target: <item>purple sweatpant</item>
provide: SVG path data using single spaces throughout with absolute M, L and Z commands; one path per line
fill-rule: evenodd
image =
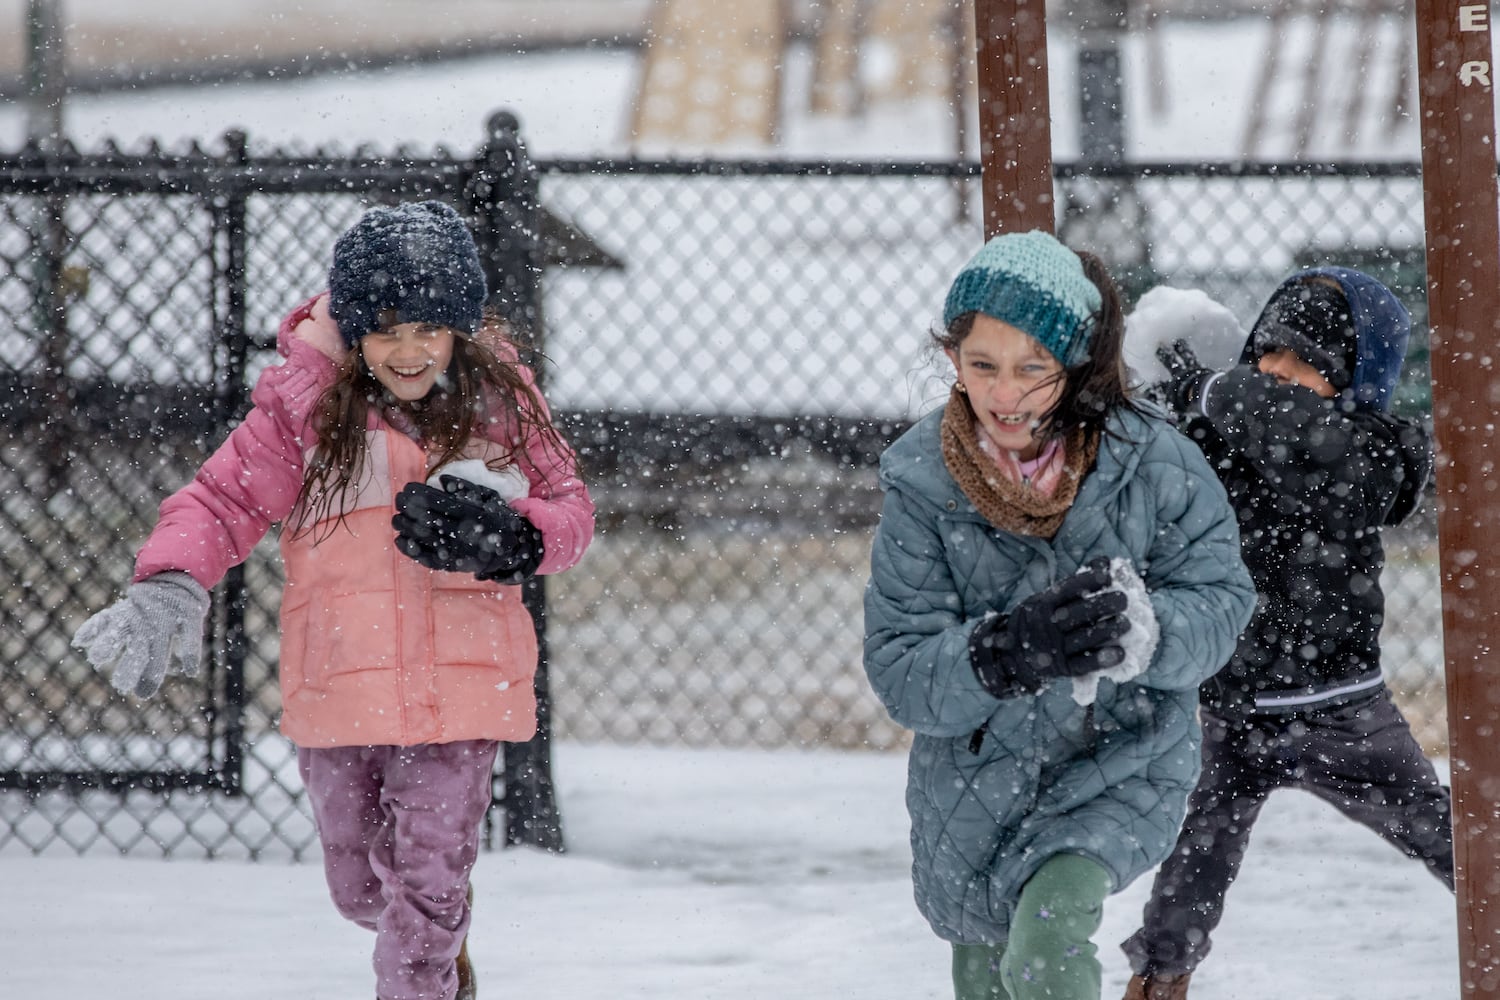
M 373 960 L 379 1000 L 451 1000 L 457 988 L 455 961 L 468 929 L 470 915 L 466 895 L 477 853 L 482 821 L 491 800 L 491 775 L 499 744 L 492 740 L 404 747 L 378 746 L 298 750 L 298 763 L 323 848 L 325 872 L 334 904 L 345 918 L 376 932 Z

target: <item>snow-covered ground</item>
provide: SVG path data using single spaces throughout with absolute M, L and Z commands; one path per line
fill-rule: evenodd
M 481 997 L 748 1000 L 910 999 L 950 997 L 947 948 L 931 934 L 912 904 L 903 797 L 905 755 L 654 750 L 562 744 L 555 767 L 570 854 L 550 857 L 528 849 L 483 854 L 476 870 L 476 908 L 471 940 Z M 335 915 L 317 865 L 11 856 L 0 857 L 7 904 L 0 907 L 0 996 L 29 1000 L 262 1000 L 269 997 L 326 1000 L 371 996 L 370 936 Z M 1459 995 L 1454 897 L 1417 865 L 1304 792 L 1281 792 L 1265 808 L 1211 957 L 1195 977 L 1192 1000 L 1256 1000 L 1277 995 L 1336 1000 L 1431 1000 Z M 1099 937 L 1107 1000 L 1119 997 L 1128 973 L 1117 943 L 1134 929 L 1150 882 L 1142 879 L 1109 901 Z

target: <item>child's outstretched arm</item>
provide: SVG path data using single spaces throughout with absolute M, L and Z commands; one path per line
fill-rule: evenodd
M 115 688 L 145 698 L 156 692 L 167 673 L 197 674 L 200 665 L 202 625 L 209 606 L 208 592 L 232 565 L 244 560 L 272 523 L 288 513 L 301 484 L 303 434 L 313 406 L 337 367 L 314 341 L 324 330 L 316 317 L 318 300 L 312 300 L 292 312 L 283 323 L 280 347 L 288 362 L 266 370 L 256 385 L 251 413 L 199 470 L 191 483 L 162 502 L 158 523 L 138 555 L 132 584 L 122 599 L 87 620 L 74 636 L 74 643 L 98 670 L 109 672 Z
M 1356 531 L 1381 525 L 1402 491 L 1420 490 L 1430 474 L 1432 461 L 1428 436 L 1414 423 L 1363 409 L 1345 414 L 1337 400 L 1325 400 L 1301 386 L 1283 384 L 1250 366 L 1236 366 L 1215 379 L 1198 403 L 1199 411 L 1229 447 L 1256 469 L 1268 487 L 1298 505 L 1308 516 L 1330 528 Z
M 189 572 L 205 589 L 211 589 L 229 568 L 243 561 L 275 521 L 284 518 L 291 510 L 301 487 L 311 414 L 319 397 L 335 376 L 337 365 L 314 341 L 321 325 L 316 318 L 320 296 L 294 309 L 283 321 L 277 344 L 286 361 L 263 371 L 252 393 L 252 408 L 244 420 L 199 469 L 192 482 L 162 502 L 158 523 L 139 554 L 133 579 L 138 581 L 162 571 Z

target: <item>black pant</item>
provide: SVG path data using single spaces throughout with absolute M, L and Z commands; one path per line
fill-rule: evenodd
M 1189 801 L 1187 817 L 1173 851 L 1158 870 L 1144 913 L 1143 927 L 1122 944 L 1135 973 L 1178 974 L 1192 971 L 1211 950 L 1210 935 L 1221 919 L 1225 894 L 1239 871 L 1254 823 L 1269 793 L 1280 786 L 1309 790 L 1415 859 L 1419 859 L 1452 890 L 1454 885 L 1450 796 L 1416 742 L 1405 719 L 1383 687 L 1372 698 L 1304 715 L 1258 716 L 1234 724 L 1204 711 L 1203 773 Z

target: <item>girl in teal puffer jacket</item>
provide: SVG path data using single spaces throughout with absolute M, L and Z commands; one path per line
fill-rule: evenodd
M 938 344 L 956 367 L 957 381 L 946 406 L 922 419 L 887 450 L 880 466 L 885 498 L 865 601 L 865 666 L 872 685 L 896 721 L 914 731 L 908 786 L 917 903 L 937 934 L 954 945 L 953 977 L 958 1000 L 1097 1000 L 1101 975 L 1092 938 L 1105 898 L 1160 862 L 1171 848 L 1199 767 L 1198 685 L 1225 663 L 1254 606 L 1254 590 L 1241 560 L 1235 517 L 1203 455 L 1154 412 L 1131 403 L 1123 379 L 1123 323 L 1118 292 L 1097 258 L 1069 250 L 1046 233 L 1005 234 L 989 241 L 959 273 L 948 293 Z

